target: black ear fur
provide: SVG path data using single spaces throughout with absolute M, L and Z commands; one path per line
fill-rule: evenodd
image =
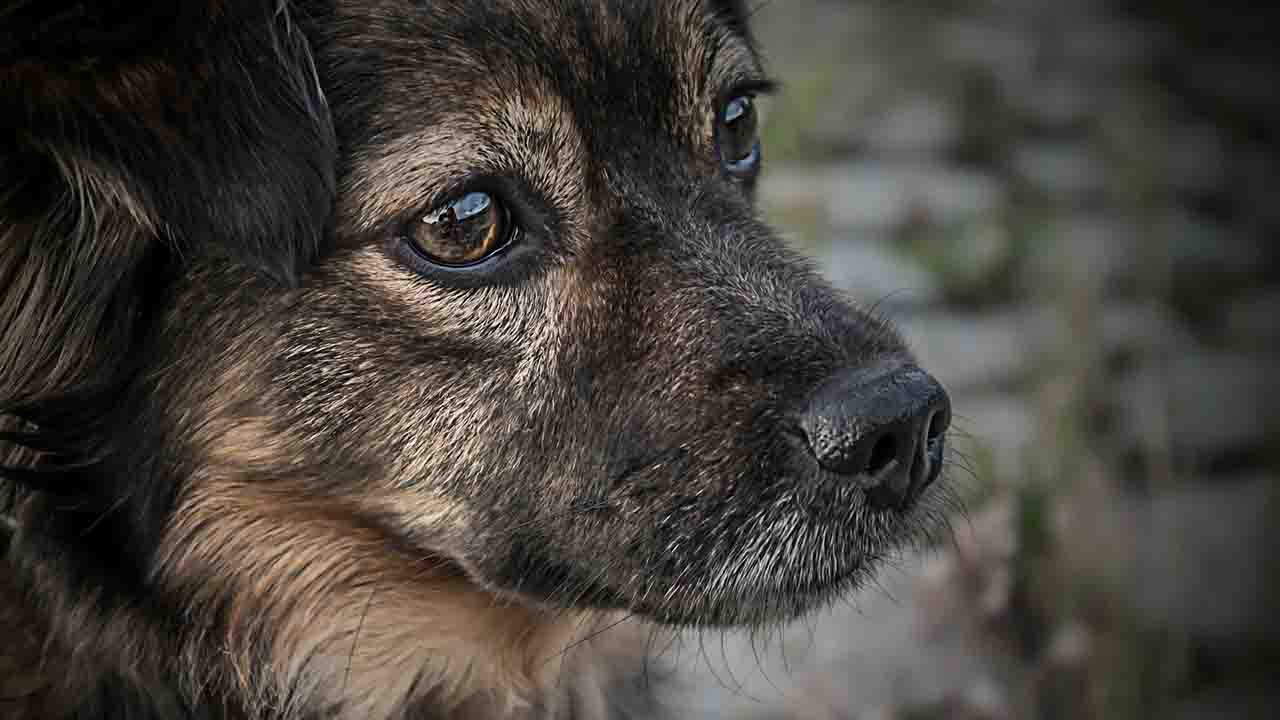
M 82 62 L 103 54 L 125 55 L 146 48 L 150 44 L 161 45 L 172 40 L 172 34 L 183 12 L 183 3 L 143 3 L 114 0 L 95 2 L 60 0 L 9 0 L 0 5 L 0 18 L 4 29 L 0 31 L 0 62 L 6 63 L 37 58 L 47 60 L 57 58 L 70 62 Z
M 288 0 L 196 0 L 179 2 L 0 0 L 0 314 L 0 431 L 21 428 L 25 435 L 0 439 L 0 468 L 13 462 L 18 444 L 43 446 L 44 460 L 63 455 L 66 463 L 82 463 L 86 447 L 141 355 L 137 343 L 153 312 L 153 300 L 190 259 L 208 255 L 229 258 L 285 284 L 293 284 L 318 251 L 332 201 L 336 147 L 328 111 L 314 71 L 309 44 L 294 21 Z
M 311 60 L 309 45 L 290 17 L 290 4 L 281 0 L 232 0 L 172 3 L 111 1 L 17 0 L 0 11 L 0 101 L 6 109 L 0 127 L 23 154 L 11 160 L 12 146 L 4 149 L 9 171 L 32 172 L 31 162 L 51 163 L 62 176 L 62 190 L 92 195 L 103 182 L 149 218 L 158 237 L 180 253 L 228 253 L 288 283 L 315 253 L 332 194 L 335 148 L 331 125 Z

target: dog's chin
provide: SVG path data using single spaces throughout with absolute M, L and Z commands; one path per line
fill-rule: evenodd
M 877 565 L 876 561 L 855 561 L 841 574 L 820 581 L 806 582 L 803 590 L 797 590 L 793 584 L 762 583 L 748 587 L 707 589 L 686 595 L 678 591 L 673 596 L 653 603 L 641 598 L 625 609 L 652 622 L 675 627 L 727 629 L 776 625 L 796 620 L 818 611 L 840 598 L 855 592 L 871 577 Z M 715 588 L 715 580 L 708 580 L 709 588 Z
M 527 573 L 493 572 L 470 562 L 459 563 L 478 584 L 499 596 L 557 612 L 569 610 L 622 611 L 651 622 L 678 627 L 722 628 L 767 626 L 795 620 L 819 610 L 867 585 L 886 560 L 896 557 L 904 547 L 932 534 L 930 506 L 937 504 L 938 489 L 929 488 L 911 511 L 882 512 L 869 510 L 863 501 L 835 513 L 830 507 L 808 508 L 806 513 L 782 514 L 770 522 L 739 529 L 738 536 L 746 539 L 742 546 L 713 562 L 683 558 L 678 576 L 632 572 L 620 579 L 598 568 L 579 568 L 553 563 L 533 551 L 519 560 Z
M 821 579 L 810 569 L 799 568 L 785 577 L 765 577 L 758 573 L 748 581 L 743 580 L 752 574 L 744 570 L 733 574 L 710 570 L 680 583 L 646 583 L 638 587 L 612 586 L 584 579 L 571 581 L 575 586 L 576 596 L 569 602 L 563 594 L 542 592 L 535 588 L 521 587 L 502 578 L 492 578 L 470 573 L 473 579 L 495 595 L 554 612 L 573 611 L 620 611 L 650 622 L 675 627 L 719 628 L 754 627 L 783 623 L 803 617 L 859 589 L 870 579 L 879 566 L 881 555 L 847 558 L 838 573 L 824 568 Z

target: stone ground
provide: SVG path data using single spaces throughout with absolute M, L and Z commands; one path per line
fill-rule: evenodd
M 903 561 L 846 606 L 766 638 L 690 638 L 673 649 L 689 672 L 720 689 L 688 700 L 696 711 L 724 718 L 1269 718 L 1280 697 L 1280 625 L 1268 617 L 1280 598 L 1280 563 L 1262 550 L 1280 546 L 1280 374 L 1280 164 L 1273 150 L 1280 141 L 1280 69 L 1269 54 L 1274 21 L 1246 3 L 1215 11 L 1190 3 L 1035 0 L 775 0 L 758 10 L 757 27 L 785 91 L 768 109 L 763 205 L 840 287 L 900 322 L 922 361 L 952 392 L 960 435 L 951 476 L 967 500 L 951 541 Z

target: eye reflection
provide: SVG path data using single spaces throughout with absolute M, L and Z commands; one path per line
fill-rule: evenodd
M 509 237 L 508 219 L 505 210 L 495 198 L 485 192 L 471 192 L 428 213 L 409 229 L 409 238 L 420 253 L 433 263 L 446 266 L 463 266 L 478 263 L 504 247 Z
M 750 109 L 749 100 L 746 98 L 737 98 L 728 105 L 726 110 L 724 119 L 726 124 L 731 125 L 748 113 Z
M 487 210 L 493 205 L 489 195 L 485 193 L 474 192 L 466 195 L 448 208 L 454 212 L 457 221 L 466 220 Z
M 749 96 L 740 96 L 728 101 L 719 116 L 716 129 L 718 149 L 722 163 L 731 175 L 743 179 L 752 177 L 759 166 L 760 154 L 758 119 L 753 99 Z

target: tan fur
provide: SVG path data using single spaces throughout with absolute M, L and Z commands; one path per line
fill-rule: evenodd
M 442 704 L 453 705 L 478 694 L 493 693 L 512 703 L 526 701 L 537 685 L 528 672 L 528 647 L 539 647 L 545 619 L 521 607 L 500 605 L 482 594 L 442 558 L 415 555 L 382 529 L 323 504 L 308 505 L 294 495 L 240 485 L 233 481 L 211 481 L 183 500 L 168 538 L 160 566 L 166 578 L 221 578 L 226 585 L 185 587 L 182 579 L 169 581 L 196 611 L 214 602 L 213 593 L 233 595 L 223 644 L 246 685 L 255 677 L 256 645 L 265 638 L 278 687 L 245 687 L 244 691 L 266 703 L 279 702 L 297 688 L 306 688 L 334 703 L 346 701 L 346 717 L 385 717 L 417 691 L 437 696 Z
M 296 696 L 341 706 L 343 718 L 389 718 L 414 701 L 429 698 L 434 707 L 455 710 L 463 717 L 517 717 L 528 710 L 553 708 L 570 691 L 602 703 L 608 658 L 638 658 L 640 630 L 619 628 L 613 613 L 548 611 L 496 595 L 475 585 L 450 559 L 406 545 L 404 530 L 384 524 L 380 517 L 414 516 L 416 525 L 443 528 L 454 522 L 458 510 L 411 492 L 395 492 L 338 502 L 315 491 L 321 484 L 294 477 L 276 483 L 240 480 L 237 468 L 266 468 L 282 459 L 283 442 L 263 422 L 243 421 L 225 427 L 211 448 L 210 463 L 178 505 L 155 570 L 170 594 L 184 599 L 190 617 L 207 617 L 219 601 L 230 595 L 225 634 L 220 640 L 243 692 L 264 707 L 277 707 Z M 255 686 L 264 648 L 273 667 L 271 687 Z M 610 632 L 598 642 L 581 642 L 605 626 Z M 561 685 L 564 673 L 572 673 L 572 687 Z
M 511 93 L 512 83 L 528 86 L 532 81 L 527 78 L 498 78 L 490 88 L 470 88 L 462 103 L 470 108 L 412 136 L 397 138 L 376 156 L 357 158 L 344 186 L 339 216 L 349 220 L 349 230 L 366 231 L 385 218 L 421 204 L 438 189 L 477 166 L 499 171 L 526 168 L 539 169 L 530 179 L 538 189 L 559 206 L 574 209 L 570 216 L 580 216 L 585 210 L 581 164 L 585 151 L 571 115 L 554 93 L 544 87 L 525 87 Z M 520 135 L 536 133 L 550 139 L 532 155 Z

